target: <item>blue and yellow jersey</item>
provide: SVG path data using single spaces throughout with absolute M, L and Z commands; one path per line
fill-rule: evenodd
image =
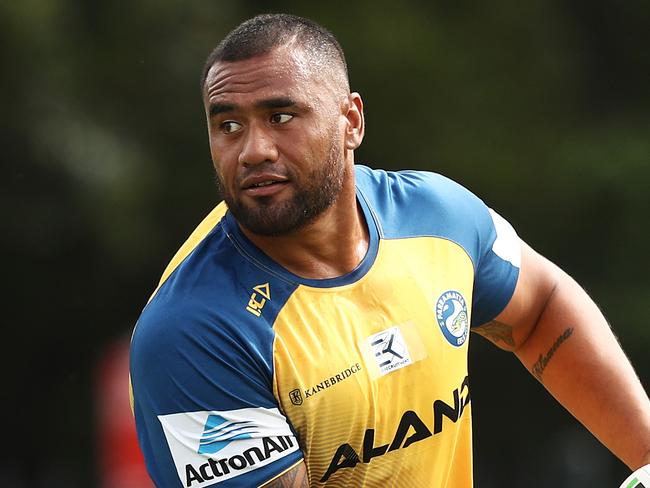
M 245 237 L 223 202 L 203 221 L 175 256 L 139 320 L 132 339 L 131 372 L 138 435 L 151 477 L 160 487 L 256 487 L 280 475 L 305 458 L 311 487 L 436 487 L 463 488 L 472 486 L 471 409 L 467 364 L 469 327 L 490 321 L 508 304 L 516 285 L 519 265 L 519 241 L 511 226 L 467 190 L 440 175 L 418 171 L 387 172 L 356 165 L 357 197 L 371 236 L 365 259 L 349 274 L 331 279 L 306 279 L 290 273 L 261 252 Z

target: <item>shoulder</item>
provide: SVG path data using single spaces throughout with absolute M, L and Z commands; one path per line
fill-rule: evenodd
M 130 373 L 136 422 L 149 472 L 160 486 L 177 486 L 179 478 L 184 486 L 207 482 L 218 475 L 226 486 L 258 486 L 297 462 L 302 457 L 290 428 L 273 395 L 273 320 L 293 289 L 291 285 L 268 272 L 243 251 L 234 241 L 224 208 L 216 208 L 183 245 L 165 271 L 159 285 L 140 316 L 131 341 Z M 225 432 L 234 425 L 243 426 L 248 434 L 228 437 Z M 210 458 L 219 450 L 219 466 Z M 224 442 L 213 440 L 221 431 Z
M 492 238 L 493 221 L 488 208 L 483 201 L 462 185 L 440 174 L 424 171 L 406 170 L 397 172 L 370 169 L 364 166 L 356 166 L 357 187 L 375 213 L 384 238 L 439 237 L 453 241 L 462 246 L 475 262 L 481 249 L 488 243 L 484 240 Z
M 165 335 L 175 332 L 174 324 L 183 323 L 182 331 L 191 330 L 191 325 L 207 316 L 209 311 L 213 322 L 227 317 L 233 309 L 228 301 L 237 288 L 232 286 L 236 281 L 239 254 L 229 240 L 224 225 L 225 206 L 220 203 L 197 227 L 176 253 L 165 269 L 157 287 L 143 310 L 135 330 L 134 339 L 143 334 L 158 334 L 160 327 L 165 327 Z M 219 312 L 217 317 L 213 311 Z
M 203 219 L 177 251 L 165 269 L 160 279 L 158 286 L 150 299 L 154 297 L 163 284 L 183 263 L 187 258 L 196 252 L 197 248 L 204 247 L 206 239 L 211 238 L 213 248 L 215 242 L 224 237 L 221 227 L 227 208 L 225 202 L 221 202 Z
M 293 290 L 287 283 L 277 280 L 246 257 L 230 239 L 225 225 L 220 221 L 194 238 L 187 239 L 193 245 L 182 247 L 166 271 L 159 285 L 138 319 L 131 341 L 131 361 L 134 386 L 148 385 L 164 391 L 171 377 L 179 384 L 193 384 L 200 380 L 194 377 L 196 371 L 218 373 L 222 380 L 220 388 L 227 387 L 237 391 L 241 375 L 255 379 L 261 397 L 272 381 L 272 351 L 274 334 L 272 322 L 282 303 Z M 215 387 L 206 378 L 205 391 Z M 167 408 L 172 409 L 176 400 L 170 398 Z M 241 406 L 234 401 L 224 407 Z

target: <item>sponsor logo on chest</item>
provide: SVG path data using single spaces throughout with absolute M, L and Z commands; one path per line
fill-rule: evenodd
M 290 391 L 289 396 L 291 403 L 297 406 L 301 405 L 307 399 L 349 378 L 353 375 L 361 371 L 361 366 L 358 362 L 344 369 L 338 373 L 325 379 L 318 383 L 308 388 L 302 390 L 297 388 Z
M 398 424 L 390 444 L 376 445 L 374 428 L 367 428 L 364 433 L 362 445 L 353 447 L 350 443 L 341 444 L 336 450 L 325 473 L 321 477 L 320 482 L 324 483 L 339 470 L 347 468 L 354 468 L 360 463 L 364 464 L 370 463 L 373 458 L 385 455 L 393 451 L 406 448 L 415 443 L 424 441 L 443 432 L 445 426 L 444 417 L 454 424 L 461 418 L 466 407 L 470 403 L 469 380 L 466 376 L 460 387 L 452 391 L 453 405 L 441 399 L 435 400 L 432 405 L 433 415 L 433 425 L 427 425 L 414 410 L 408 410 L 403 413 Z M 380 437 L 385 437 L 386 432 L 379 432 Z
M 412 364 L 412 361 L 406 343 L 398 326 L 395 326 L 370 336 L 367 340 L 368 344 L 372 350 L 380 375 L 384 375 Z

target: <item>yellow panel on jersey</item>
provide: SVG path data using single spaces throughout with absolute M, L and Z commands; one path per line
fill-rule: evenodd
M 299 286 L 277 316 L 274 326 L 275 395 L 298 436 L 309 470 L 310 486 L 360 487 L 365 486 L 436 487 L 472 487 L 471 430 L 467 376 L 467 337 L 474 276 L 473 264 L 467 253 L 457 244 L 442 238 L 418 237 L 381 241 L 375 263 L 369 272 L 356 283 L 332 288 Z M 444 305 L 451 300 L 463 305 L 451 319 L 447 332 L 462 339 L 459 346 L 452 344 L 439 324 Z

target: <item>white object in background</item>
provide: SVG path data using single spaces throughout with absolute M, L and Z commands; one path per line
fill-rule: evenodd
M 619 488 L 650 488 L 650 464 L 642 467 L 633 472 L 620 486 Z

